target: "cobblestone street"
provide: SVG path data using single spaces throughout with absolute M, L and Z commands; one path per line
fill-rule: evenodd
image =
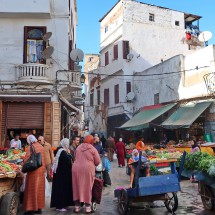
M 118 215 L 117 205 L 117 201 L 114 197 L 114 189 L 120 186 L 128 186 L 129 178 L 125 172 L 125 168 L 118 168 L 117 161 L 112 162 L 111 176 L 112 182 L 112 187 L 104 188 L 103 193 L 102 203 L 98 207 L 97 211 L 93 214 L 98 215 Z M 197 189 L 197 184 L 192 184 L 189 180 L 185 180 L 181 182 L 182 188 L 182 192 L 178 192 L 179 204 L 178 209 L 175 214 L 178 215 L 184 215 L 182 214 L 190 215 L 194 214 L 201 215 L 211 215 L 215 213 L 204 210 L 202 205 L 200 197 L 197 193 L 198 187 Z M 169 214 L 164 206 L 163 202 L 155 202 L 154 207 L 149 209 L 135 210 L 130 211 L 129 215 L 165 215 Z M 51 215 L 67 215 L 74 214 L 72 208 L 66 212 L 58 212 L 55 210 L 49 208 L 49 200 L 48 198 L 46 204 L 46 208 L 42 214 Z M 79 214 L 85 214 L 84 210 Z M 24 213 L 19 213 L 20 215 Z

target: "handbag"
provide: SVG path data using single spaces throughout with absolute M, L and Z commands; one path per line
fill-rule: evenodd
M 100 204 L 102 195 L 103 184 L 103 180 L 98 178 L 96 178 L 95 177 L 93 186 L 92 191 L 92 202 L 97 202 L 95 203 Z
M 24 164 L 22 168 L 22 171 L 23 173 L 30 172 L 42 166 L 42 159 L 40 151 L 39 153 L 36 153 L 34 148 L 33 145 L 30 145 L 30 150 L 31 154 L 29 158 Z

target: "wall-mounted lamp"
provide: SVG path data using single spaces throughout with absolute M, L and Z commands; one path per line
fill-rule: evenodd
M 82 93 L 82 97 L 85 101 L 86 96 L 85 93 Z
M 85 81 L 86 78 L 84 74 L 81 74 L 80 81 L 82 85 L 83 83 L 84 85 Z

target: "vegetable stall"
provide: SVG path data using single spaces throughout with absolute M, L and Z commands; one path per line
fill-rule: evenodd
M 21 185 L 22 181 L 22 177 L 19 177 L 20 175 L 21 166 L 16 163 L 23 161 L 21 160 L 20 160 L 25 154 L 26 153 L 19 150 L 8 150 L 4 153 L 0 155 L 0 214 L 9 215 L 16 215 L 18 211 L 19 201 L 19 189 Z
M 198 179 L 198 187 L 199 193 L 201 197 L 203 205 L 204 205 L 205 209 L 210 210 L 215 210 L 215 157 L 210 155 L 209 153 L 199 152 L 187 155 L 184 165 L 184 170 L 182 173 L 183 176 L 188 177 L 194 176 L 197 181 Z

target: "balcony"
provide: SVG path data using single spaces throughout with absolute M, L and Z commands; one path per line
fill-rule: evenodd
M 46 19 L 51 18 L 51 0 L 0 0 L 0 18 L 39 18 Z
M 17 83 L 20 84 L 51 84 L 51 82 L 48 77 L 48 71 L 49 67 L 47 65 L 41 64 L 31 63 L 27 63 L 29 64 L 25 64 L 19 65 L 17 67 L 18 79 Z
M 83 99 L 82 95 L 82 91 L 74 91 L 73 94 L 73 98 L 71 98 L 75 101 L 82 101 Z

